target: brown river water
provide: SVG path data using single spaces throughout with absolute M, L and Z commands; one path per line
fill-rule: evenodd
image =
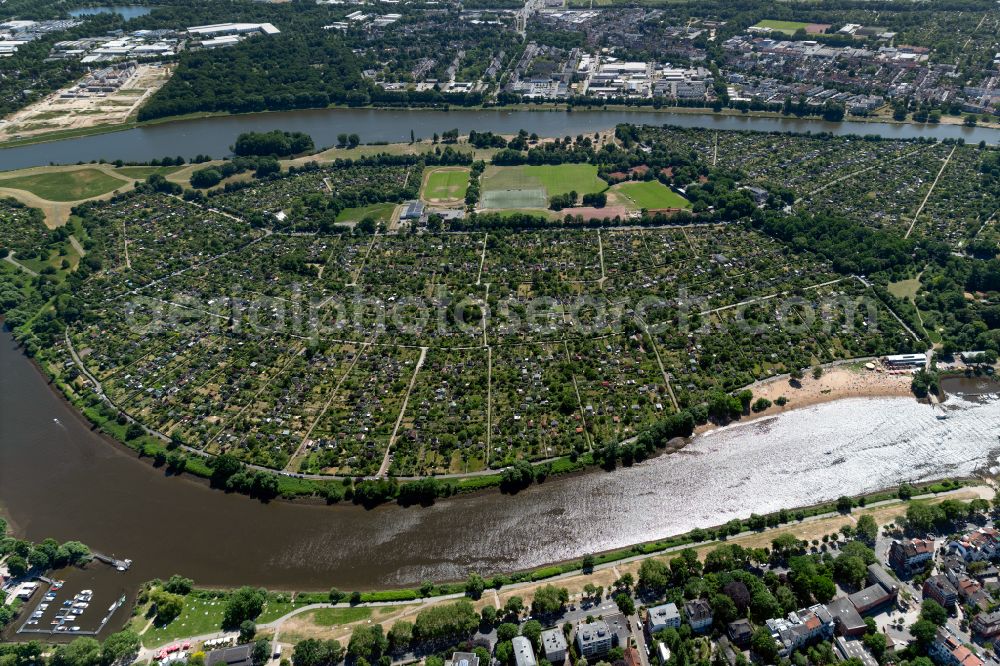
M 267 504 L 217 491 L 190 477 L 172 478 L 97 434 L 55 393 L 6 332 L 0 334 L 0 509 L 18 535 L 31 539 L 79 539 L 98 551 L 135 561 L 130 571 L 116 577 L 115 589 L 133 588 L 141 581 L 181 572 L 203 585 L 231 586 L 251 584 L 286 590 L 339 588 L 348 590 L 396 587 L 425 580 L 462 579 L 473 569 L 484 574 L 521 569 L 722 523 L 730 519 L 879 489 L 906 481 L 967 474 L 996 465 L 1000 428 L 1000 400 L 948 400 L 949 419 L 938 420 L 931 408 L 906 398 L 842 400 L 724 429 L 696 438 L 685 450 L 626 469 L 553 479 L 511 497 L 492 492 L 445 501 L 428 508 L 381 507 L 370 511 L 350 505 L 327 506 L 277 501 Z

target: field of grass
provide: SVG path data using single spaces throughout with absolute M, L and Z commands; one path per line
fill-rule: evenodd
M 920 288 L 921 284 L 920 277 L 888 283 L 887 288 L 890 293 L 897 298 L 913 300 Z
M 344 209 L 336 216 L 336 222 L 357 222 L 369 216 L 379 221 L 389 221 L 396 206 L 394 203 L 380 203 L 361 207 L 349 208 Z
M 629 199 L 640 209 L 683 208 L 690 208 L 690 203 L 683 197 L 658 181 L 644 181 L 628 182 L 615 186 L 615 190 Z
M 24 190 L 46 200 L 60 202 L 86 199 L 107 193 L 127 184 L 123 181 L 91 167 L 78 170 L 41 173 L 0 179 L 0 186 Z
M 488 167 L 482 179 L 482 189 L 484 193 L 511 190 L 528 190 L 543 189 L 547 198 L 575 190 L 579 195 L 601 192 L 607 188 L 607 183 L 597 176 L 597 166 L 588 164 L 564 164 L 552 166 L 538 166 Z
M 176 166 L 162 166 L 158 167 L 152 166 L 126 166 L 117 168 L 116 172 L 128 178 L 145 179 L 151 175 L 156 174 L 167 175 L 175 172 L 181 168 Z
M 424 177 L 421 198 L 426 201 L 438 202 L 445 201 L 463 200 L 467 189 L 469 178 L 469 169 L 462 167 L 443 167 L 429 170 Z
M 148 647 L 158 647 L 175 640 L 186 637 L 219 631 L 223 618 L 225 603 L 225 599 L 204 599 L 190 595 L 185 598 L 183 610 L 177 618 L 164 627 L 151 626 L 149 630 L 142 636 L 143 644 Z
M 762 20 L 752 27 L 765 28 L 775 31 L 779 31 L 791 35 L 800 29 L 804 29 L 811 24 L 803 22 L 775 20 Z
M 314 624 L 321 626 L 336 626 L 355 622 L 369 618 L 372 613 L 372 609 L 367 607 L 353 607 L 351 608 L 323 608 L 308 612 L 302 615 L 309 617 Z
M 482 193 L 480 207 L 484 209 L 504 210 L 517 209 L 543 209 L 547 207 L 548 200 L 544 189 L 538 188 L 531 189 L 519 189 L 487 191 Z

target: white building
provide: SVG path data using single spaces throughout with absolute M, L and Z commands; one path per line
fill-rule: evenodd
M 649 609 L 646 621 L 647 629 L 650 635 L 670 627 L 676 628 L 680 627 L 681 619 L 679 611 L 675 603 L 669 603 L 658 606 Z
M 551 663 L 557 666 L 565 662 L 568 646 L 563 632 L 559 629 L 551 629 L 546 631 L 542 632 L 541 636 L 543 649 L 546 659 Z
M 523 636 L 517 636 L 512 639 L 512 645 L 515 658 L 516 666 L 537 666 L 537 662 L 530 640 Z

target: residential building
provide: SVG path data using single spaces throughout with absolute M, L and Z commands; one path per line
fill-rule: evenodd
M 530 640 L 523 636 L 517 636 L 512 639 L 512 644 L 516 666 L 537 666 L 537 662 Z
M 968 648 L 964 646 L 960 639 L 945 628 L 940 628 L 935 640 L 928 649 L 928 654 L 935 662 L 944 666 L 984 666 L 984 662 Z
M 980 528 L 949 544 L 950 549 L 960 555 L 967 561 L 984 561 L 992 559 L 1000 553 L 1000 534 L 995 528 Z
M 727 632 L 731 641 L 738 646 L 744 646 L 748 645 L 753 633 L 753 628 L 748 619 L 740 619 L 730 623 L 727 628 Z
M 1000 611 L 996 611 L 991 613 L 981 613 L 974 618 L 971 624 L 972 631 L 975 635 L 984 639 L 990 639 L 994 638 L 1000 634 Z
M 625 666 L 642 666 L 642 662 L 638 651 L 635 647 L 629 646 L 624 651 L 624 660 Z
M 794 651 L 811 644 L 816 641 L 829 639 L 833 636 L 835 625 L 832 614 L 822 605 L 817 605 L 804 609 L 789 614 L 786 618 L 769 619 L 767 625 L 779 647 L 779 654 L 785 658 Z
M 604 620 L 598 620 L 590 623 L 581 623 L 577 628 L 575 641 L 580 655 L 586 658 L 601 656 L 607 653 L 612 648 L 612 633 Z
M 977 608 L 981 611 L 987 610 L 991 604 L 991 600 L 980 583 L 966 576 L 959 577 L 955 586 L 957 590 L 959 599 L 964 603 L 970 606 Z
M 479 666 L 479 658 L 475 653 L 467 652 L 454 652 L 449 666 Z
M 956 603 L 958 599 L 958 593 L 956 589 L 946 577 L 942 575 L 935 575 L 927 579 L 923 586 L 923 595 L 933 599 L 946 608 L 952 608 Z
M 684 609 L 687 620 L 693 631 L 700 633 L 710 630 L 713 623 L 713 614 L 711 606 L 707 600 L 699 598 L 685 603 Z
M 932 559 L 935 551 L 935 541 L 931 539 L 919 539 L 915 538 L 907 541 L 893 541 L 889 550 L 889 565 L 898 572 L 905 575 L 912 575 L 924 569 L 926 562 Z
M 669 627 L 679 628 L 681 623 L 680 613 L 675 603 L 669 603 L 648 609 L 646 625 L 649 634 L 652 635 Z
M 543 651 L 547 660 L 554 665 L 558 666 L 564 662 L 566 658 L 568 646 L 565 636 L 561 629 L 551 629 L 542 632 L 541 637 Z

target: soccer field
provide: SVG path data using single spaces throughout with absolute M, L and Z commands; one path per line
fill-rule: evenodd
M 640 182 L 628 182 L 615 186 L 613 190 L 623 195 L 634 203 L 639 209 L 690 208 L 690 203 L 683 197 L 658 181 L 642 181 Z
M 459 167 L 444 167 L 429 170 L 424 177 L 422 199 L 429 202 L 438 202 L 460 200 L 464 199 L 468 185 L 470 169 Z
M 547 207 L 549 197 L 574 191 L 580 195 L 604 191 L 608 184 L 597 176 L 597 167 L 589 164 L 564 164 L 549 166 L 492 166 L 487 168 L 482 178 L 482 208 L 524 208 Z
M 782 32 L 792 36 L 798 29 L 804 29 L 811 24 L 803 22 L 775 20 L 762 20 L 752 27 L 762 28 L 766 28 L 770 30 Z
M 480 205 L 482 209 L 512 209 L 535 208 L 547 208 L 548 200 L 543 189 L 513 189 L 511 190 L 499 190 L 483 192 Z

